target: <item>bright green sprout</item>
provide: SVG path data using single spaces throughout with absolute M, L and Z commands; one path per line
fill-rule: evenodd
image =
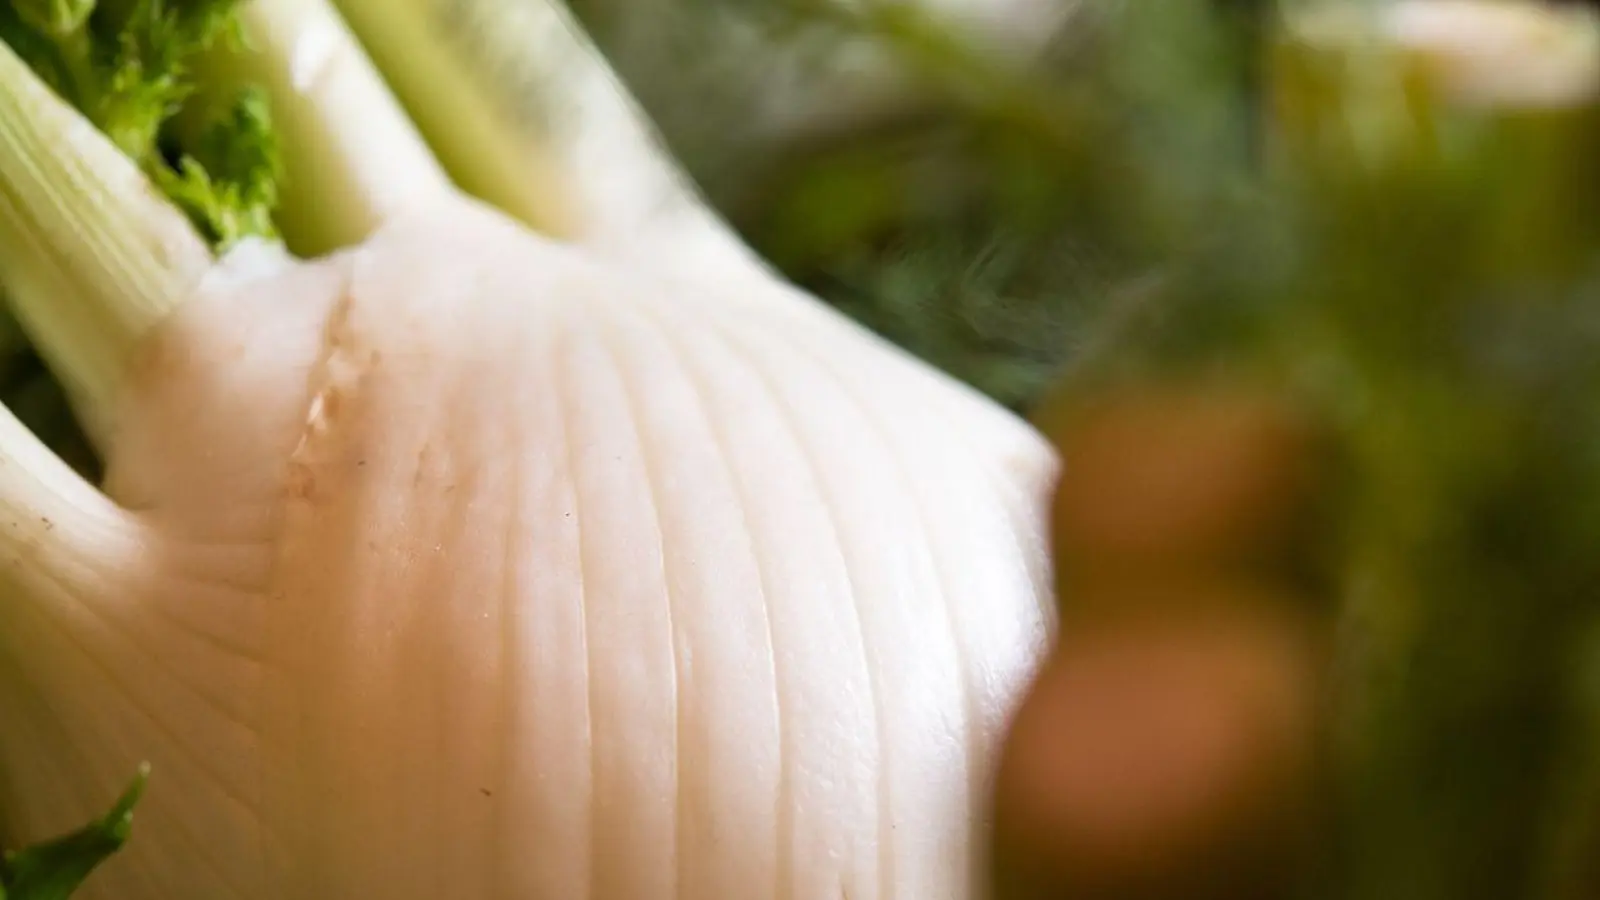
M 104 817 L 76 831 L 20 851 L 6 853 L 0 856 L 0 900 L 63 900 L 73 894 L 96 868 L 123 846 L 131 831 L 134 808 L 142 795 L 149 775 L 149 765 L 143 765 L 134 780 Z

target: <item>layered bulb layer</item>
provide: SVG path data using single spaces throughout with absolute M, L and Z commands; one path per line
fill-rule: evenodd
M 784 898 L 965 898 L 981 895 L 988 784 L 1001 732 L 1053 628 L 1044 520 L 1057 462 L 1045 442 L 1022 422 L 773 277 L 714 230 L 686 242 L 555 239 L 441 184 L 379 210 L 360 240 L 305 261 L 256 241 L 199 266 L 185 238 L 124 241 L 177 284 L 170 307 L 130 321 L 111 375 L 76 383 L 108 466 L 103 492 L 78 479 L 8 415 L 0 423 L 0 558 L 0 844 L 28 843 L 69 829 L 97 813 L 143 761 L 153 770 L 129 845 L 90 880 L 84 896 L 137 900 Z M 13 279 L 21 317 L 58 362 L 79 318 L 116 305 L 114 291 L 79 290 L 64 306 Z M 66 133 L 39 87 L 0 120 L 5 135 Z M 0 156 L 11 226 L 43 216 L 13 156 Z M 34 271 L 72 274 L 71 233 L 46 234 Z

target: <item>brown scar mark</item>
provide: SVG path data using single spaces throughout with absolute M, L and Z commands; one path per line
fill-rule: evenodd
M 288 496 L 295 499 L 312 499 L 316 488 L 315 467 L 322 438 L 330 431 L 345 404 L 344 397 L 363 375 L 363 367 L 351 364 L 349 346 L 352 342 L 349 334 L 351 311 L 355 300 L 350 273 L 345 271 L 338 298 L 331 310 L 323 332 L 321 351 L 308 376 L 305 412 L 300 434 L 286 464 L 285 487 Z
M 431 442 L 424 444 L 418 453 L 417 462 L 411 487 L 416 488 L 421 485 L 426 473 L 432 453 Z
M 291 460 L 288 466 L 285 482 L 286 491 L 289 497 L 293 499 L 308 500 L 312 498 L 315 486 L 315 478 L 310 466 L 301 461 Z
M 321 402 L 321 414 L 325 421 L 335 419 L 338 415 L 342 405 L 344 392 L 336 387 L 331 387 L 318 397 Z

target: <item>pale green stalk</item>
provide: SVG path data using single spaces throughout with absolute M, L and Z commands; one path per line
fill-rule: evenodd
M 83 117 L 55 96 L 9 48 L 0 43 L 0 274 L 16 315 L 62 383 L 91 438 L 103 442 L 112 426 L 111 411 L 127 359 L 141 339 L 188 297 L 212 263 L 211 254 L 184 216 L 156 192 L 144 175 Z
M 227 99 L 240 85 L 262 88 L 269 96 L 275 131 L 281 141 L 285 176 L 281 186 L 281 203 L 276 219 L 290 249 L 309 257 L 354 244 L 369 235 L 383 220 L 435 199 L 450 187 L 447 176 L 343 21 L 325 0 L 250 0 L 239 13 L 249 46 L 243 52 L 223 47 L 208 54 L 198 80 L 207 96 Z
M 68 466 L 5 407 L 0 404 L 0 585 L 0 597 L 19 589 L 31 596 L 53 596 L 52 592 L 85 590 L 102 585 L 105 574 L 130 570 L 141 551 L 136 532 L 125 512 Z
M 707 259 L 754 261 L 663 149 L 659 137 L 604 59 L 562 3 L 551 0 L 334 0 L 451 175 L 463 189 L 548 234 L 691 265 Z

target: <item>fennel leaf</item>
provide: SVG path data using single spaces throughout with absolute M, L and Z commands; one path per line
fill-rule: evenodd
M 95 869 L 122 847 L 130 835 L 134 808 L 143 793 L 148 777 L 148 766 L 141 766 L 137 776 L 104 817 L 76 831 L 36 845 L 0 856 L 0 900 L 63 900 L 73 894 Z

